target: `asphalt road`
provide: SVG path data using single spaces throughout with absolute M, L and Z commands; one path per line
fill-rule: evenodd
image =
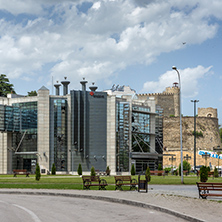
M 28 195 L 6 194 L 0 194 L 0 221 L 3 222 L 51 222 L 63 221 L 68 222 L 78 221 L 85 222 L 94 221 L 103 222 L 107 221 L 111 222 L 118 221 L 125 222 L 136 221 L 175 222 L 186 221 L 179 218 L 162 212 L 149 209 L 146 209 L 139 207 L 97 200 L 79 198 L 55 196 Z

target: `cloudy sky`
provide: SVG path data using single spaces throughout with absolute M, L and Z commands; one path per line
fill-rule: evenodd
M 222 0 L 100 0 L 37 0 L 0 0 L 0 72 L 6 74 L 14 86 L 16 93 L 26 95 L 28 91 L 37 90 L 44 85 L 53 93 L 52 83 L 63 80 L 65 76 L 71 81 L 69 89 L 81 89 L 79 82 L 85 76 L 89 87 L 94 81 L 100 90 L 110 89 L 113 84 L 128 85 L 138 93 L 155 92 L 162 92 L 167 87 L 178 81 L 178 76 L 171 66 L 176 66 L 180 72 L 182 87 L 182 115 L 193 115 L 193 104 L 190 100 L 199 99 L 198 107 L 212 107 L 218 109 L 219 118 L 222 118 L 222 97 L 221 90 L 222 76 L 221 72 L 222 68 L 221 56 L 222 52 Z

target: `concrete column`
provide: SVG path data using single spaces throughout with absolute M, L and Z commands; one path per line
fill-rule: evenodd
M 108 96 L 107 99 L 107 157 L 106 155 L 107 162 L 107 166 L 109 166 L 112 175 L 115 174 L 116 174 L 116 97 L 114 96 Z
M 50 153 L 49 152 L 50 145 L 49 130 L 50 132 L 49 123 L 49 117 L 50 113 L 49 102 L 50 104 L 49 95 L 49 91 L 47 88 L 43 87 L 38 91 L 38 139 L 37 143 L 38 149 L 37 147 L 38 155 L 38 162 L 40 166 L 40 170 L 45 169 L 45 173 L 47 173 L 47 169 L 48 171 L 50 167 L 49 165 L 49 161 L 50 157 L 49 158 Z

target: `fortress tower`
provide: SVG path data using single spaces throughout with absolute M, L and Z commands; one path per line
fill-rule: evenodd
M 180 95 L 179 97 L 180 90 L 178 86 L 178 83 L 174 83 L 172 87 L 167 87 L 165 91 L 162 92 L 164 93 L 154 93 L 138 94 L 138 98 L 141 100 L 145 100 L 149 98 L 150 97 L 154 97 L 157 106 L 159 106 L 162 110 L 163 108 L 163 116 L 175 116 L 175 117 L 179 116 L 180 110 Z

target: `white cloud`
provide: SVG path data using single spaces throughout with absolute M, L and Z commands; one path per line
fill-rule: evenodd
M 187 68 L 183 70 L 178 70 L 180 75 L 181 83 L 181 88 L 182 96 L 185 97 L 194 97 L 198 95 L 199 85 L 199 80 L 210 74 L 210 75 L 214 73 L 211 72 L 211 66 L 206 68 L 202 66 L 198 66 L 194 68 Z M 177 71 L 173 70 L 172 71 L 168 71 L 160 76 L 157 82 L 153 81 L 152 81 L 144 83 L 143 90 L 141 91 L 148 92 L 162 92 L 168 87 L 173 85 L 171 84 L 175 82 L 179 83 Z
M 85 14 L 78 11 L 77 5 L 86 2 L 82 0 L 40 0 L 36 1 L 32 0 L 13 0 L 8 3 L 4 0 L 0 0 L 0 9 L 5 10 L 15 15 L 21 14 L 24 18 L 21 22 L 15 21 L 16 17 L 11 20 L 5 17 L 0 20 L 0 33 L 2 33 L 0 40 L 0 69 L 11 78 L 29 77 L 35 74 L 39 74 L 45 65 L 52 63 L 54 64 L 49 73 L 57 78 L 65 74 L 71 81 L 83 76 L 89 79 L 99 80 L 111 78 L 113 74 L 121 70 L 130 65 L 139 64 L 151 64 L 157 56 L 164 52 L 169 52 L 183 48 L 182 42 L 186 41 L 188 46 L 194 44 L 200 44 L 206 40 L 215 36 L 217 32 L 218 26 L 216 22 L 212 23 L 210 19 L 214 16 L 221 20 L 222 10 L 222 1 L 216 0 L 212 0 L 210 4 L 208 0 L 197 1 L 197 0 L 180 1 L 176 0 L 153 0 L 147 1 L 123 0 L 109 1 L 111 0 L 87 1 L 95 4 Z M 34 19 L 29 16 L 34 14 Z

